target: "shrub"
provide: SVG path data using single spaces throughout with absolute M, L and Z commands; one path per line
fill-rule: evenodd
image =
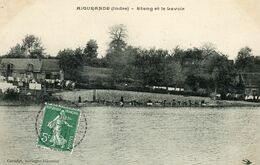
M 19 94 L 17 90 L 15 89 L 7 89 L 7 91 L 5 91 L 4 96 L 4 98 L 2 99 L 9 100 L 18 100 L 19 96 Z

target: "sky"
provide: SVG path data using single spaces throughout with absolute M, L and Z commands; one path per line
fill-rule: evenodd
M 109 27 L 118 24 L 125 24 L 128 30 L 127 44 L 143 48 L 161 48 L 171 51 L 177 46 L 185 48 L 199 47 L 208 42 L 213 43 L 218 50 L 228 55 L 230 59 L 234 59 L 240 48 L 247 46 L 253 49 L 253 55 L 260 55 L 260 0 L 254 0 L 166 0 L 162 1 L 154 0 L 63 0 L 0 0 L 0 55 L 7 53 L 12 47 L 21 42 L 25 35 L 32 34 L 40 38 L 47 53 L 53 56 L 57 55 L 58 51 L 67 48 L 71 48 L 84 47 L 89 39 L 95 39 L 99 47 L 98 52 L 100 57 L 104 56 L 110 42 L 109 33 Z M 130 11 L 103 11 L 75 10 L 79 6 L 124 7 L 129 7 Z M 183 11 L 143 11 L 137 10 L 137 7 L 184 7 Z

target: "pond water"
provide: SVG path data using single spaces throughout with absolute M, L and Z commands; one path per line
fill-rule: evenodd
M 35 131 L 35 122 L 37 114 L 41 107 L 39 106 L 0 106 L 0 164 L 63 164 L 68 165 L 73 164 L 96 165 L 174 165 L 219 165 L 242 164 L 241 160 L 249 158 L 255 165 L 254 154 L 251 150 L 260 137 L 260 108 L 227 108 L 223 109 L 215 108 L 131 108 L 107 107 L 90 107 L 82 108 L 82 113 L 86 114 L 88 128 L 85 139 L 74 149 L 73 153 L 63 152 L 40 148 L 36 145 L 37 141 L 37 135 Z M 81 136 L 81 134 L 84 123 L 81 118 L 79 136 Z M 21 160 L 21 163 L 14 163 L 15 160 Z M 44 160 L 45 163 L 39 162 Z

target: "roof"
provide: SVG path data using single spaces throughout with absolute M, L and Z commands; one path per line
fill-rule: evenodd
M 27 70 L 28 68 L 28 64 L 32 64 L 33 66 L 33 71 L 36 72 L 40 72 L 42 64 L 42 61 L 38 60 L 40 59 L 35 59 L 19 58 L 3 58 L 1 62 L 1 64 L 13 64 L 13 69 L 16 70 Z
M 247 72 L 241 73 L 242 79 L 245 86 L 246 87 L 255 87 L 259 88 L 260 86 L 260 56 L 256 56 L 254 61 L 254 65 L 253 70 L 252 68 L 250 72 Z
M 57 59 L 40 59 L 22 58 L 3 58 L 1 62 L 1 64 L 13 64 L 13 69 L 16 70 L 24 71 L 28 69 L 28 64 L 32 64 L 33 66 L 33 70 L 34 72 L 51 71 L 60 71 L 59 62 L 59 60 Z
M 241 74 L 243 82 L 246 88 L 247 87 L 260 87 L 260 73 L 243 73 Z
M 254 67 L 254 71 L 260 73 L 260 58 L 258 55 L 257 58 L 256 57 L 254 63 L 255 63 Z

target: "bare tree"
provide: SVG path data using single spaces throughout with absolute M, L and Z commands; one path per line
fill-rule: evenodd
M 215 51 L 216 53 L 216 47 L 213 43 L 209 42 L 204 43 L 201 47 L 201 48 L 203 52 L 203 56 L 207 56 L 213 54 Z
M 109 32 L 111 40 L 111 41 L 109 45 L 109 49 L 112 50 L 117 51 L 121 51 L 125 49 L 127 44 L 126 41 L 127 37 L 128 37 L 127 33 L 127 29 L 125 25 L 121 24 L 117 25 L 115 25 L 111 27 L 110 28 Z

